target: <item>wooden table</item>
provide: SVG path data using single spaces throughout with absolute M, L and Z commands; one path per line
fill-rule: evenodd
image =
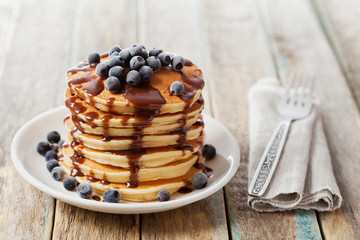
M 184 1 L 168 0 L 107 1 L 85 0 L 0 0 L 0 111 L 1 115 L 0 140 L 0 239 L 228 239 L 360 239 L 360 63 L 360 2 L 356 0 L 223 0 Z M 227 126 L 237 139 L 242 152 L 240 169 L 230 183 L 210 197 L 182 208 L 162 213 L 133 215 L 117 215 L 92 212 L 68 205 L 47 195 L 28 184 L 16 171 L 10 160 L 10 144 L 15 132 L 27 121 L 42 112 L 63 104 L 64 78 L 66 70 L 92 52 L 104 52 L 115 43 L 127 46 L 138 41 L 149 47 L 155 46 L 181 54 L 201 66 L 206 77 L 206 111 Z M 300 210 L 271 213 L 258 213 L 247 207 L 248 121 L 247 91 L 261 77 L 274 76 L 283 81 L 290 72 L 307 72 L 316 76 L 316 91 L 322 102 L 323 121 L 337 180 L 344 199 L 343 207 L 333 212 L 304 211 Z

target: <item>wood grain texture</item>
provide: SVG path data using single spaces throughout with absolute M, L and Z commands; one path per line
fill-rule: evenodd
M 67 29 L 72 17 L 72 10 L 70 5 L 65 5 L 62 0 L 47 2 L 35 0 L 23 1 L 19 11 L 15 28 L 6 58 L 4 70 L 1 76 L 0 85 L 1 92 L 0 97 L 1 102 L 0 111 L 2 115 L 2 122 L 0 129 L 0 239 L 50 239 L 53 221 L 54 199 L 34 188 L 17 173 L 11 162 L 10 155 L 10 146 L 12 138 L 17 130 L 27 121 L 38 114 L 55 106 L 57 102 L 51 97 L 59 94 L 58 89 L 51 87 L 63 80 L 63 73 L 66 69 L 68 48 L 66 44 L 68 36 Z M 33 143 L 35 152 L 37 142 Z M 52 13 L 53 8 L 58 10 Z M 56 27 L 57 31 L 52 31 Z
M 177 53 L 189 59 L 199 66 L 205 74 L 207 70 L 206 61 L 207 51 L 200 28 L 202 23 L 198 1 L 189 0 L 185 1 L 157 1 L 138 1 L 139 15 L 139 41 L 145 44 L 148 48 L 157 47 L 163 48 L 166 51 Z M 211 196 L 200 201 L 178 209 L 161 213 L 142 215 L 142 239 L 227 239 L 228 235 L 226 221 L 226 216 L 223 191 L 221 190 Z M 210 105 L 207 96 L 205 98 L 207 113 L 211 112 Z M 206 85 L 209 82 L 208 75 L 205 75 Z M 158 16 L 162 16 L 160 21 Z
M 128 46 L 136 41 L 136 15 L 136 8 L 132 1 L 117 1 L 115 0 L 104 2 L 94 0 L 88 1 L 76 1 L 74 8 L 75 10 L 73 25 L 69 26 L 71 30 L 71 43 L 69 52 L 70 58 L 68 62 L 68 68 L 80 61 L 87 58 L 88 54 L 94 52 L 106 52 L 113 44 L 119 44 L 122 46 Z M 89 211 L 76 207 L 71 206 L 61 201 L 57 201 L 53 234 L 53 239 L 139 239 L 139 215 L 116 215 Z M 62 77 L 63 85 L 60 89 L 65 90 L 65 70 Z M 58 100 L 63 103 L 63 95 L 61 90 Z
M 204 7 L 207 29 L 211 52 L 211 66 L 213 77 L 211 92 L 213 106 L 215 117 L 226 125 L 239 141 L 241 152 L 241 160 L 240 167 L 236 175 L 226 187 L 227 207 L 232 236 L 235 240 L 240 238 L 249 239 L 296 239 L 306 239 L 306 236 L 298 235 L 298 228 L 305 229 L 317 238 L 320 234 L 318 228 L 315 214 L 311 212 L 305 217 L 313 221 L 299 221 L 299 213 L 292 211 L 273 213 L 259 213 L 250 209 L 247 204 L 247 183 L 248 147 L 248 110 L 247 93 L 249 89 L 259 78 L 276 75 L 271 58 L 270 51 L 264 38 L 264 34 L 255 5 L 253 1 L 234 1 L 228 0 L 219 5 L 217 1 L 204 1 Z M 302 225 L 297 225 L 298 222 Z
M 360 168 L 358 147 L 360 143 L 360 134 L 354 134 L 360 132 L 360 117 L 356 105 L 334 53 L 327 41 L 310 3 L 303 1 L 290 1 L 276 0 L 266 4 L 276 47 L 275 56 L 280 74 L 284 78 L 291 72 L 299 73 L 303 72 L 316 76 L 316 91 L 322 103 L 321 110 L 325 133 L 327 138 L 335 174 L 339 187 L 344 199 L 343 205 L 341 209 L 331 212 L 320 213 L 320 220 L 323 234 L 326 239 L 359 239 L 360 209 L 359 192 L 360 194 L 359 175 Z

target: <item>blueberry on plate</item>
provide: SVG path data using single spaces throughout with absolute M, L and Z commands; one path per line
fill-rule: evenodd
M 89 183 L 85 182 L 84 182 L 80 184 L 79 185 L 77 189 L 77 192 L 81 198 L 88 199 L 90 198 L 93 192 L 92 188 Z
M 115 77 L 119 79 L 121 81 L 119 82 L 124 81 L 125 81 L 126 77 L 125 72 L 123 67 L 119 66 L 114 66 L 116 67 L 112 67 L 109 71 L 109 77 Z
M 58 143 L 61 138 L 60 134 L 56 131 L 51 131 L 53 132 L 49 132 L 47 136 L 47 138 L 48 142 L 53 143 Z
M 145 65 L 145 59 L 143 57 L 139 56 L 134 56 L 130 61 L 130 68 L 133 70 L 138 70 L 143 66 Z
M 196 173 L 192 178 L 192 184 L 195 189 L 200 189 L 204 188 L 207 184 L 208 183 L 208 179 L 206 175 L 204 173 L 200 172 Z
M 157 56 L 161 62 L 162 66 L 168 66 L 171 62 L 171 58 L 170 54 L 163 52 L 161 53 Z
M 103 197 L 104 202 L 114 203 L 118 203 L 119 202 L 121 197 L 121 193 L 116 189 L 110 189 L 106 191 Z
M 153 69 L 153 72 L 156 72 L 160 70 L 161 68 L 161 62 L 158 58 L 154 56 L 151 56 L 146 59 L 146 64 Z
M 109 67 L 111 68 L 115 66 L 120 66 L 124 67 L 125 65 L 125 61 L 122 57 L 118 56 L 112 56 L 109 61 Z
M 214 146 L 210 144 L 205 144 L 202 148 L 202 153 L 203 157 L 207 160 L 213 159 L 216 155 L 216 150 Z
M 135 44 L 130 48 L 129 52 L 130 50 L 130 55 L 134 57 L 135 56 L 139 56 L 141 55 L 143 50 L 144 50 L 142 46 L 143 45 Z
M 105 87 L 109 92 L 114 93 L 115 93 L 121 90 L 121 83 L 119 79 L 117 77 L 111 76 L 112 77 L 108 77 L 105 82 Z
M 103 78 L 108 76 L 108 72 L 110 67 L 109 66 L 108 64 L 104 63 L 99 63 L 96 67 L 96 73 L 98 76 Z
M 155 57 L 159 55 L 159 54 L 163 52 L 163 50 L 158 48 L 154 48 L 149 51 L 149 56 L 155 56 Z
M 65 189 L 71 191 L 75 189 L 77 184 L 76 179 L 73 177 L 68 177 L 63 181 L 63 185 Z
M 47 142 L 40 142 L 39 144 L 38 142 L 37 148 L 37 152 L 43 156 L 45 156 L 46 152 L 50 150 L 51 149 L 51 145 Z
M 121 49 L 119 45 L 113 45 L 109 50 L 108 52 L 110 56 L 113 52 L 117 51 L 115 52 L 121 52 Z
M 184 90 L 184 84 L 178 81 L 176 81 L 172 83 L 170 87 L 170 92 L 175 95 L 180 95 Z
M 183 68 L 185 64 L 185 61 L 183 57 L 178 55 L 175 56 L 174 55 L 171 61 L 171 65 L 173 70 L 177 71 L 181 71 Z
M 169 201 L 171 196 L 171 195 L 167 190 L 163 190 L 159 192 L 157 196 L 157 198 L 160 202 Z
M 146 82 L 150 81 L 151 78 L 153 74 L 153 71 L 151 67 L 147 66 L 142 66 L 139 70 L 139 72 L 143 81 Z
M 130 53 L 130 52 L 129 48 L 125 48 L 127 49 L 123 49 L 120 53 L 119 56 L 123 58 L 124 59 L 126 64 L 128 64 L 132 57 Z
M 59 144 L 55 143 L 53 144 L 51 144 L 51 150 L 53 151 L 58 152 L 60 148 Z
M 89 64 L 98 63 L 100 63 L 101 59 L 100 55 L 98 54 L 100 53 L 92 53 L 88 55 L 88 60 Z
M 126 81 L 130 86 L 134 86 L 134 87 L 138 86 L 142 83 L 141 76 L 139 72 L 135 70 L 132 70 L 128 72 L 126 76 Z
M 48 161 L 46 166 L 50 173 L 51 171 L 52 173 L 52 171 L 54 168 L 59 166 L 58 161 L 54 159 L 52 159 Z
M 56 167 L 54 167 L 51 171 L 51 175 L 53 178 L 54 179 L 58 181 L 61 181 L 64 176 L 64 172 L 62 168 L 58 166 Z
M 49 161 L 53 159 L 57 160 L 56 159 L 58 158 L 57 153 L 56 151 L 50 150 L 46 152 L 45 157 L 46 161 Z

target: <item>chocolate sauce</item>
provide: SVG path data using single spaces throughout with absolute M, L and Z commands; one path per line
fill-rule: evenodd
M 91 97 L 99 95 L 104 89 L 104 79 L 102 78 L 97 77 L 96 79 L 91 80 L 89 84 L 88 84 L 84 87 L 83 88 L 84 92 L 88 93 Z
M 126 187 L 131 188 L 136 188 L 138 185 L 137 181 L 138 177 L 138 172 L 140 168 L 138 164 L 138 161 L 140 158 L 146 151 L 147 150 L 139 148 L 131 151 L 129 151 L 129 153 L 127 156 L 129 160 L 130 171 L 130 175 L 129 182 L 127 182 Z
M 112 120 L 113 116 L 111 115 L 106 115 L 101 119 L 102 123 L 103 131 L 103 136 L 102 141 L 107 142 L 111 140 L 112 139 L 110 135 L 109 128 L 109 122 L 111 118 Z
M 113 108 L 113 103 L 114 105 L 115 98 L 108 98 L 106 102 L 107 103 L 108 111 L 111 112 Z
M 99 196 L 92 196 L 92 199 L 96 201 L 100 201 L 101 200 Z
M 75 102 L 77 97 L 70 97 L 65 100 L 65 104 L 68 109 L 75 114 L 77 114 L 85 112 L 88 109 L 80 103 Z M 65 119 L 64 120 L 65 122 Z
M 94 70 L 95 69 L 97 64 L 89 64 L 88 62 L 82 61 L 84 62 L 80 62 L 79 64 L 72 68 L 67 71 L 67 73 L 72 74 L 70 75 L 75 74 L 81 72 L 85 72 Z
M 195 74 L 192 74 L 194 78 L 190 78 L 183 70 L 181 71 L 180 72 L 182 81 L 186 83 L 185 85 L 184 83 L 184 89 L 183 93 L 179 96 L 186 104 L 186 106 L 185 110 L 189 109 L 191 103 L 196 93 L 204 87 L 204 82 L 202 78 Z
M 88 122 L 92 122 L 99 117 L 99 114 L 96 112 L 89 112 L 85 114 L 85 117 Z
M 95 178 L 90 176 L 88 176 L 86 177 L 89 182 L 96 182 L 99 180 Z
M 181 187 L 178 191 L 179 193 L 184 194 L 192 192 L 192 189 L 188 187 Z
M 203 169 L 203 173 L 207 175 L 208 179 L 209 178 L 213 175 L 213 169 L 209 168 L 210 167 L 206 167 Z

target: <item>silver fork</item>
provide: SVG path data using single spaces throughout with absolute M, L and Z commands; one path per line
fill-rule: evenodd
M 265 150 L 259 163 L 248 190 L 248 195 L 259 197 L 263 195 L 269 185 L 279 159 L 292 121 L 303 118 L 309 115 L 311 111 L 313 99 L 312 98 L 313 81 L 309 79 L 305 84 L 302 77 L 295 80 L 295 76 L 292 76 L 287 85 L 286 90 L 281 100 L 278 105 L 278 112 L 286 119 L 279 123 L 279 124 L 275 130 Z M 303 88 L 306 84 L 307 88 Z

